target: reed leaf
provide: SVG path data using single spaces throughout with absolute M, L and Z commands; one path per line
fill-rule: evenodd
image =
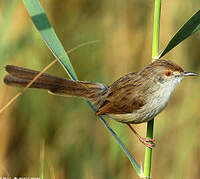
M 184 40 L 196 32 L 200 29 L 200 10 L 198 10 L 184 25 L 180 28 L 169 42 L 165 49 L 162 52 L 159 57 L 160 58 L 162 57 L 171 50 Z
M 59 61 L 63 66 L 68 73 L 71 79 L 75 80 L 79 80 L 78 79 L 70 61 L 70 60 L 65 51 L 53 28 L 50 23 L 43 9 L 38 0 L 24 0 L 24 3 L 26 7 L 35 26 L 42 36 L 45 41 L 47 45 L 54 55 Z M 125 146 L 114 131 L 113 130 L 108 124 L 103 117 L 100 117 L 100 119 L 106 127 L 116 140 L 127 156 L 135 169 L 138 176 L 143 176 L 143 171 L 134 158 L 129 152 Z M 87 101 L 95 112 L 97 110 L 96 109 L 91 102 Z

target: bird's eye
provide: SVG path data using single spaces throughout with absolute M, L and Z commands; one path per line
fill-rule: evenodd
M 172 76 L 172 72 L 171 71 L 167 71 L 166 70 L 165 75 L 169 77 L 170 76 Z

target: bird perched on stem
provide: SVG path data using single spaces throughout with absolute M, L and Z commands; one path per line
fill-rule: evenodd
M 151 148 L 155 145 L 153 139 L 147 139 L 140 136 L 130 124 L 137 124 L 147 122 L 151 120 L 164 109 L 167 105 L 171 95 L 177 85 L 181 82 L 184 77 L 191 76 L 197 76 L 197 73 L 184 71 L 181 67 L 169 60 L 157 60 L 147 66 L 139 72 L 130 73 L 120 78 L 111 85 L 107 86 L 103 84 L 83 81 L 75 81 L 54 76 L 44 73 L 29 87 L 32 88 L 47 89 L 52 94 L 64 96 L 71 96 L 84 98 L 89 100 L 98 107 L 97 115 L 105 115 L 110 117 L 119 122 L 127 124 L 136 135 L 142 143 Z M 8 85 L 24 87 L 29 84 L 39 72 L 37 71 L 11 65 L 7 65 L 5 68 L 9 75 L 5 76 L 4 83 Z

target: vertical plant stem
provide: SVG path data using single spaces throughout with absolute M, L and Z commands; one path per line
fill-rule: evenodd
M 44 147 L 45 145 L 44 138 L 41 142 L 40 156 L 40 179 L 44 179 Z
M 161 6 L 161 0 L 155 0 L 154 13 L 154 17 L 153 32 L 152 48 L 152 60 L 153 58 L 152 62 L 153 61 L 156 59 L 158 59 L 159 49 L 159 42 L 160 22 Z
M 148 147 L 146 147 L 145 150 L 145 154 L 144 169 L 144 174 L 145 178 L 150 179 L 151 177 L 151 163 L 152 153 L 152 149 Z M 153 135 L 154 123 L 154 119 L 150 121 L 147 124 L 147 133 L 146 137 L 149 138 L 153 139 Z
M 154 11 L 154 16 L 153 33 L 152 51 L 152 61 L 158 59 L 159 49 L 159 40 L 160 22 L 161 4 L 161 0 L 155 0 Z M 146 147 L 145 150 L 144 170 L 144 174 L 145 178 L 150 179 L 151 177 L 151 163 L 152 153 L 152 149 L 148 147 Z M 154 119 L 147 123 L 147 133 L 146 137 L 149 138 L 153 139 Z

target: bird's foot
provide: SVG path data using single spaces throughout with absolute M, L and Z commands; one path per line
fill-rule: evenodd
M 146 146 L 151 148 L 155 147 L 155 140 L 154 139 L 144 138 L 140 136 L 138 136 L 138 138 L 140 141 L 141 142 Z
M 137 136 L 140 141 L 141 142 L 146 146 L 151 148 L 155 147 L 155 140 L 154 139 L 144 138 L 139 135 L 131 125 L 132 124 L 127 124 L 134 134 Z

